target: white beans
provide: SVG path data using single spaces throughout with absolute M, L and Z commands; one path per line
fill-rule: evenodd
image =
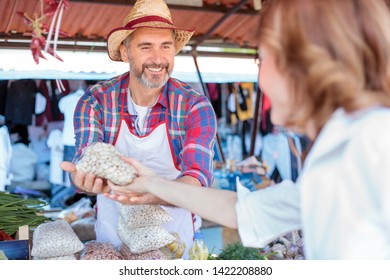
M 66 256 L 53 257 L 49 258 L 45 258 L 41 259 L 36 257 L 33 257 L 33 260 L 77 260 L 76 256 L 73 253 L 72 255 Z
M 158 249 L 174 241 L 176 239 L 166 231 L 166 230 L 159 226 L 142 227 L 140 228 L 130 229 L 118 226 L 118 235 L 124 244 L 129 247 L 131 252 L 136 254 L 143 253 L 149 251 Z
M 40 224 L 34 231 L 33 236 L 33 240 L 31 254 L 32 256 L 37 258 L 42 259 L 65 256 L 69 256 L 78 252 L 82 250 L 84 246 L 71 227 L 67 221 L 63 220 L 57 220 Z
M 102 178 L 107 179 L 118 185 L 126 185 L 132 182 L 135 177 L 137 176 L 135 168 L 129 164 L 125 162 L 119 157 L 120 153 L 116 150 L 114 146 L 110 144 L 101 142 L 95 142 L 84 148 L 83 155 L 80 160 L 76 163 L 76 167 L 78 171 L 85 173 L 91 173 L 97 176 Z
M 122 205 L 122 203 L 119 207 L 119 218 L 117 219 L 122 219 L 122 221 L 129 229 L 142 227 L 159 225 L 167 223 L 173 220 L 171 216 L 161 207 L 157 205 L 141 205 L 137 206 L 127 205 Z
M 119 205 L 118 230 L 118 236 L 127 247 L 129 247 L 130 251 L 135 254 L 144 253 L 148 251 L 156 250 L 174 241 L 176 239 L 159 225 L 169 222 L 173 220 L 164 209 L 157 205 L 139 205 L 135 206 Z
M 95 240 L 85 242 L 85 246 L 80 255 L 80 260 L 166 260 L 165 256 L 162 252 L 158 250 L 154 250 L 143 253 L 137 254 L 132 253 L 127 246 L 123 244 L 117 249 L 113 244 L 106 242 L 99 242 Z

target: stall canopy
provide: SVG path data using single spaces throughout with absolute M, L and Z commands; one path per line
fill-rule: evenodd
M 171 12 L 174 24 L 186 29 L 196 29 L 189 46 L 202 45 L 225 47 L 236 47 L 252 49 L 256 47 L 255 33 L 258 22 L 258 13 L 264 0 L 166 0 Z M 134 4 L 135 0 L 64 0 L 67 4 L 62 14 L 60 23 L 62 30 L 70 34 L 69 38 L 63 40 L 59 47 L 75 50 L 83 49 L 104 50 L 106 37 L 112 28 L 121 26 L 124 18 Z M 28 48 L 28 40 L 31 39 L 32 28 L 25 23 L 23 17 L 17 13 L 22 12 L 31 17 L 35 14 L 39 16 L 41 9 L 41 0 L 0 0 L 0 48 Z M 49 26 L 52 19 L 48 17 L 41 22 Z
M 0 79 L 30 78 L 97 79 L 105 79 L 127 70 L 127 65 L 109 60 L 106 53 L 106 37 L 112 28 L 122 26 L 122 21 L 135 2 L 130 0 L 68 0 L 62 13 L 45 17 L 38 21 L 49 28 L 52 23 L 59 26 L 62 31 L 68 33 L 68 37 L 60 37 L 56 42 L 56 53 L 65 61 L 61 63 L 43 51 L 47 60 L 39 59 L 39 65 L 35 63 L 31 56 L 30 44 L 33 37 L 33 26 L 26 23 L 26 16 L 33 20 L 43 15 L 41 7 L 45 10 L 48 1 L 42 0 L 0 0 L 0 15 L 2 19 L 0 23 Z M 257 81 L 257 69 L 255 65 L 256 49 L 254 34 L 258 20 L 258 12 L 261 7 L 261 0 L 165 0 L 170 8 L 175 25 L 188 29 L 196 29 L 193 38 L 177 57 L 174 76 L 180 79 L 190 82 L 195 82 L 199 81 L 196 71 L 202 71 L 203 82 Z M 47 40 L 49 32 L 44 32 L 43 35 Z M 190 56 L 198 59 L 195 63 Z M 197 62 L 200 69 L 196 69 Z M 51 47 L 55 46 L 52 41 Z

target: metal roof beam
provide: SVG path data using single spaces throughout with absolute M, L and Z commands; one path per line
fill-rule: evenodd
M 207 32 L 200 37 L 197 38 L 197 44 L 200 44 L 204 42 L 220 25 L 228 18 L 233 14 L 237 12 L 248 0 L 242 0 L 238 3 L 231 9 L 220 18 Z

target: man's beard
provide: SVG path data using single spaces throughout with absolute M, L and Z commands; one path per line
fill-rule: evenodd
M 141 70 L 135 68 L 130 66 L 130 71 L 133 76 L 140 82 L 140 84 L 147 88 L 159 88 L 165 85 L 169 78 L 171 73 L 169 73 L 169 66 L 170 65 L 166 64 L 155 65 L 157 64 L 150 65 L 152 64 L 147 65 L 143 64 Z M 144 71 L 146 67 L 154 68 L 158 68 L 162 67 L 166 71 L 164 77 L 161 78 L 161 74 L 149 74 L 149 79 L 147 76 Z M 133 64 L 131 63 L 131 65 L 135 65 Z

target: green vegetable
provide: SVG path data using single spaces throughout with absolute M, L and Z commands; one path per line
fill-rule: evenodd
M 45 206 L 47 203 L 37 199 L 25 199 L 17 195 L 9 194 L 0 191 L 0 230 L 1 230 L 11 236 L 15 234 L 18 230 L 20 226 L 27 225 L 31 227 L 35 227 L 44 222 L 50 219 L 42 215 L 39 215 L 43 206 Z
M 263 254 L 261 250 L 261 249 L 252 248 L 246 247 L 243 246 L 241 242 L 235 242 L 237 243 L 228 244 L 221 252 L 216 259 L 219 260 L 267 260 L 270 254 Z

